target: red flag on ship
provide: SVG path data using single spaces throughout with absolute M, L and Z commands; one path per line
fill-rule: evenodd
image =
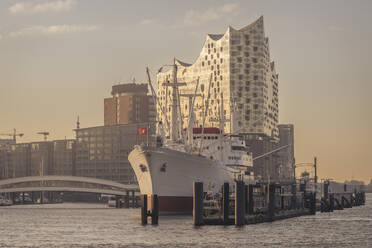
M 147 134 L 147 128 L 139 128 L 139 135 Z

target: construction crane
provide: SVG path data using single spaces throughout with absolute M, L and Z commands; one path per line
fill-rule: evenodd
M 51 133 L 44 131 L 42 132 L 38 132 L 37 134 L 45 135 L 44 136 L 44 141 L 47 141 L 47 136 Z
M 17 136 L 21 137 L 25 134 L 21 133 L 17 133 L 16 129 L 14 127 L 13 132 L 14 133 L 4 133 L 0 134 L 0 135 L 9 136 L 13 137 L 13 140 L 16 144 L 16 138 Z

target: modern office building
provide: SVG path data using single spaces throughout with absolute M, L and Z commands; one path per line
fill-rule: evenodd
M 205 111 L 207 113 L 205 125 L 211 127 L 216 127 L 221 118 L 227 120 L 224 124 L 224 132 L 229 133 L 253 133 L 270 137 L 278 140 L 278 75 L 275 69 L 275 64 L 270 60 L 269 41 L 264 32 L 264 21 L 262 16 L 253 23 L 240 29 L 229 27 L 224 34 L 208 34 L 199 56 L 193 64 L 188 64 L 179 60 L 175 60 L 177 70 L 175 76 L 172 66 L 168 71 L 157 73 L 158 90 L 157 94 L 159 101 L 157 112 L 161 121 L 166 124 L 166 117 L 171 124 L 171 106 L 173 97 L 180 97 L 182 116 L 184 129 L 189 118 L 190 98 L 182 95 L 193 95 L 196 89 L 197 95 L 194 106 L 194 112 L 196 116 L 196 126 L 201 125 Z M 171 85 L 174 81 L 176 75 L 177 82 L 186 84 L 178 87 L 179 93 Z M 199 82 L 198 88 L 196 88 L 198 78 Z M 209 102 L 207 103 L 208 95 L 210 95 Z
M 120 183 L 131 184 L 136 183 L 135 175 L 128 161 L 128 155 L 135 145 L 142 144 L 147 144 L 154 145 L 155 139 L 155 123 L 137 123 L 135 124 L 103 126 L 76 129 L 76 176 L 92 177 L 120 182 Z M 139 134 L 140 127 L 142 131 L 145 129 L 147 130 L 146 134 Z
M 0 180 L 12 177 L 13 173 L 12 153 L 11 148 L 9 145 L 1 144 L 0 147 Z
M 30 176 L 31 174 L 31 143 L 18 143 L 20 144 L 15 144 L 11 146 L 12 166 L 12 174 L 7 175 L 13 177 L 19 177 Z
M 280 177 L 285 180 L 288 180 L 293 179 L 294 175 L 294 165 L 295 161 L 294 150 L 294 125 L 292 124 L 280 124 L 279 126 L 278 124 L 280 142 L 279 140 L 279 147 L 281 147 L 288 146 L 288 147 L 278 152 L 280 164 Z
M 3 146 L 11 145 L 16 143 L 14 139 L 0 139 L 0 147 Z
M 68 176 L 72 175 L 73 177 L 76 173 L 75 166 L 75 157 L 76 159 L 75 147 L 76 141 L 72 139 L 68 139 L 66 140 L 57 140 L 53 141 L 53 174 L 55 175 Z
M 148 122 L 154 122 L 156 117 L 154 102 L 153 97 L 149 95 L 147 95 L 148 91 L 148 84 L 139 84 L 132 83 L 128 84 L 121 84 L 112 86 L 111 98 L 104 98 L 104 125 L 106 126 L 110 125 L 125 124 L 139 123 Z
M 277 153 L 273 153 L 266 156 L 256 159 L 254 159 L 253 163 L 253 168 L 256 179 L 261 180 L 266 182 L 269 181 L 274 182 L 279 180 L 280 166 L 279 157 Z M 252 153 L 253 157 L 254 158 L 258 157 L 263 155 L 269 153 L 278 147 L 278 142 L 264 135 L 250 134 L 245 134 L 245 140 L 246 144 L 249 148 Z
M 13 144 L 6 147 L 2 146 L 0 149 L 0 178 L 12 178 L 29 176 L 52 175 L 74 175 L 75 171 L 75 140 L 58 140 L 54 141 L 44 141 L 38 142 Z

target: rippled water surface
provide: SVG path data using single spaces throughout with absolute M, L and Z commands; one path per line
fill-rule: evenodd
M 310 216 L 295 218 L 269 223 L 245 226 L 241 228 L 217 226 L 205 226 L 198 228 L 193 227 L 191 217 L 160 217 L 158 226 L 140 226 L 139 209 L 110 209 L 103 205 L 85 204 L 77 204 L 35 205 L 0 207 L 0 247 L 306 247 L 372 247 L 372 194 L 368 194 L 366 206 L 356 207 L 330 213 L 319 213 L 315 216 Z

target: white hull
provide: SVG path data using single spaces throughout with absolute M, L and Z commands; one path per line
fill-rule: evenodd
M 175 197 L 193 197 L 193 182 L 204 182 L 204 191 L 216 193 L 219 191 L 224 182 L 231 182 L 232 179 L 224 166 L 219 164 L 215 161 L 208 159 L 204 157 L 161 147 L 157 148 L 136 146 L 131 152 L 128 157 L 130 163 L 136 175 L 140 188 L 141 194 Z

